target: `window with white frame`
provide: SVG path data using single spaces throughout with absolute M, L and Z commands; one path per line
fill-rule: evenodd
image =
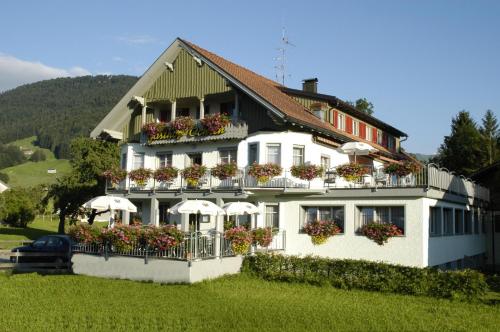
M 133 158 L 133 167 L 134 171 L 135 169 L 144 168 L 145 154 L 143 153 L 134 153 Z
M 236 163 L 237 161 L 237 149 L 235 148 L 230 148 L 226 149 L 223 149 L 219 150 L 219 155 L 220 163 L 223 164 Z
M 443 211 L 443 234 L 446 235 L 453 235 L 453 209 L 449 208 L 444 208 Z
M 121 157 L 121 169 L 126 170 L 127 168 L 127 153 L 123 153 Z
M 359 136 L 359 121 L 355 120 L 353 120 L 353 135 L 358 136 Z
M 259 147 L 258 143 L 252 143 L 248 145 L 248 164 L 250 165 L 254 163 L 258 163 L 259 162 L 258 153 L 258 149 Z
M 440 236 L 441 234 L 441 208 L 439 207 L 430 207 L 429 216 L 429 235 L 432 236 Z
M 303 165 L 305 161 L 304 158 L 304 146 L 300 146 L 296 145 L 294 146 L 293 147 L 293 165 L 296 166 Z
M 372 223 L 385 224 L 393 224 L 402 230 L 404 235 L 405 229 L 405 215 L 404 206 L 358 206 L 358 214 L 356 231 L 359 232 L 362 226 Z
M 281 146 L 280 144 L 276 144 L 272 143 L 274 144 L 267 144 L 267 162 L 269 163 L 273 163 L 279 165 L 281 164 Z
M 346 131 L 345 130 L 345 116 L 344 114 L 339 112 L 337 116 L 338 129 Z
M 383 134 L 381 130 L 377 130 L 377 144 L 382 145 L 383 141 Z
M 265 209 L 265 227 L 278 228 L 279 228 L 279 205 L 277 204 L 266 204 Z
M 341 229 L 341 233 L 344 233 L 344 206 L 303 206 L 303 216 L 300 220 L 299 230 L 302 231 L 303 228 L 307 223 L 315 221 L 334 221 Z
M 328 171 L 330 169 L 331 161 L 329 156 L 325 155 L 321 155 L 321 161 L 320 159 L 321 166 L 324 172 Z
M 371 127 L 367 125 L 366 128 L 366 140 L 368 141 L 372 141 L 372 127 Z
M 170 152 L 160 152 L 156 154 L 157 160 L 157 168 L 163 168 L 168 166 L 172 166 L 172 153 Z

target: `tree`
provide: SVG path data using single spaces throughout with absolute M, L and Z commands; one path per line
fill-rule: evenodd
M 493 164 L 500 156 L 499 149 L 500 151 L 500 135 L 499 126 L 496 118 L 494 114 L 491 110 L 487 110 L 482 120 L 482 125 L 480 129 L 479 129 L 483 139 L 483 146 L 487 159 L 487 165 Z
M 33 221 L 39 208 L 38 203 L 34 196 L 35 189 L 19 188 L 10 189 L 0 194 L 0 220 L 14 227 L 26 227 L 28 223 Z
M 5 182 L 3 183 L 8 183 L 9 179 L 9 178 L 8 174 L 0 172 L 0 181 Z
M 436 156 L 431 161 L 437 163 L 450 170 L 462 175 L 468 176 L 485 164 L 485 155 L 481 145 L 482 141 L 482 137 L 475 122 L 467 111 L 464 110 L 458 113 L 456 117 L 452 119 L 451 132 L 450 136 L 445 136 L 444 141 L 441 145 Z
M 70 163 L 72 167 L 72 171 L 68 176 L 58 179 L 57 183 L 51 186 L 46 199 L 52 198 L 54 201 L 54 208 L 59 214 L 59 222 L 58 233 L 64 233 L 66 217 L 73 221 L 83 213 L 81 206 L 87 201 L 93 197 L 104 194 L 105 188 L 105 180 L 101 174 L 106 170 L 118 166 L 119 162 L 119 149 L 116 144 L 88 138 L 76 138 L 70 143 L 71 151 L 71 156 Z M 89 223 L 93 224 L 94 217 L 100 213 L 94 210 L 89 217 Z
M 46 160 L 46 156 L 43 150 L 36 150 L 30 157 L 30 161 L 35 162 L 44 161 Z
M 369 114 L 367 115 L 372 115 L 374 111 L 374 105 L 365 98 L 359 98 L 361 99 L 357 99 L 355 102 L 349 101 L 346 102 L 358 110 L 362 112 Z

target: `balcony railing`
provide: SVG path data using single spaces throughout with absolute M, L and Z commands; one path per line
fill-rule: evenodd
M 170 182 L 157 182 L 152 178 L 143 186 L 138 186 L 128 178 L 116 186 L 107 186 L 107 192 L 158 192 L 193 191 L 240 191 L 251 190 L 294 189 L 313 190 L 336 189 L 385 188 L 432 188 L 465 197 L 477 198 L 489 202 L 489 190 L 462 176 L 455 175 L 447 170 L 432 164 L 429 164 L 416 173 L 405 176 L 397 176 L 384 173 L 382 169 L 371 169 L 368 174 L 354 182 L 350 182 L 337 175 L 334 168 L 327 170 L 322 178 L 317 178 L 310 181 L 300 179 L 291 175 L 291 170 L 283 170 L 282 175 L 272 178 L 266 182 L 259 182 L 253 177 L 249 175 L 246 169 L 239 169 L 235 176 L 221 180 L 211 174 L 210 170 L 201 178 L 196 186 L 190 186 L 180 174 Z

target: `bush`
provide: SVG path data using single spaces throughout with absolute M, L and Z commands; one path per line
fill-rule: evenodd
M 476 300 L 486 292 L 487 286 L 484 276 L 480 272 L 469 270 L 444 272 L 431 268 L 419 268 L 357 260 L 339 260 L 308 256 L 304 257 L 261 254 L 245 257 L 242 267 L 242 271 L 251 273 L 268 280 L 295 282 L 302 282 L 320 285 L 329 285 L 337 288 L 348 289 L 356 289 L 414 295 L 422 295 L 441 298 L 457 298 L 471 300 Z
M 33 162 L 37 162 L 44 161 L 46 160 L 46 156 L 43 150 L 37 150 L 30 156 L 29 160 Z
M 0 220 L 13 227 L 20 227 L 24 228 L 35 219 L 39 203 L 35 194 L 34 190 L 21 188 L 7 190 L 0 194 Z
M 3 183 L 8 183 L 10 178 L 9 178 L 8 174 L 0 172 L 0 181 L 5 182 Z

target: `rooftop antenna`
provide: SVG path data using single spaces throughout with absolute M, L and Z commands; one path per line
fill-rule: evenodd
M 288 37 L 286 34 L 286 30 L 283 26 L 282 30 L 281 45 L 277 48 L 278 52 L 278 56 L 273 59 L 278 63 L 274 66 L 276 73 L 276 81 L 280 82 L 283 85 L 285 85 L 285 77 L 291 75 L 287 75 L 286 68 L 287 60 L 286 53 L 289 46 L 295 47 L 295 45 L 289 41 Z

